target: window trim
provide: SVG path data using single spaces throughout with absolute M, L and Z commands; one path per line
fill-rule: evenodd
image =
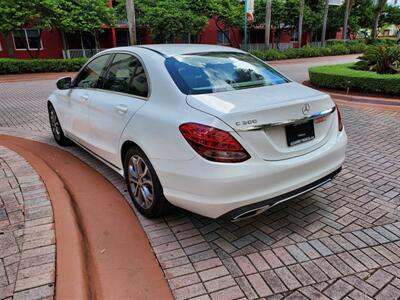
M 217 45 L 229 45 L 229 40 L 231 37 L 231 31 L 229 29 L 222 31 L 218 30 L 217 33 Z M 223 40 L 226 42 L 224 43 L 222 42 L 221 44 L 219 41 L 219 34 L 221 33 L 223 37 Z M 229 39 L 225 36 L 224 32 L 228 32 L 228 34 L 227 34 L 229 38 Z
M 144 97 L 127 93 L 108 90 L 101 88 L 98 87 L 94 88 L 90 88 L 92 89 L 113 94 L 117 94 L 127 96 L 129 96 L 133 98 L 142 100 L 147 101 L 150 99 L 152 92 L 152 87 L 150 78 L 146 67 L 142 59 L 138 54 L 128 51 L 118 51 L 114 52 L 108 52 L 104 54 L 112 54 L 111 57 L 112 57 L 107 63 L 107 67 L 104 72 L 105 76 L 108 72 L 112 61 L 117 54 L 126 54 L 132 56 L 138 60 L 142 65 L 147 79 L 148 87 L 148 93 L 147 97 Z M 98 57 L 101 55 L 97 56 Z
M 107 61 L 105 65 L 105 67 L 101 72 L 99 78 L 101 77 L 104 72 L 104 69 L 108 70 L 110 61 L 111 61 L 111 58 L 113 58 L 113 53 L 103 53 L 99 55 L 97 55 L 88 60 L 81 68 L 75 76 L 72 81 L 71 89 L 77 89 L 94 90 L 98 90 L 98 80 L 97 80 L 95 88 L 84 88 L 76 86 L 76 81 L 87 65 L 94 61 L 94 60 L 103 56 L 109 55 L 110 56 Z
M 29 41 L 27 33 L 27 30 L 34 30 L 39 31 L 38 29 L 32 28 L 25 28 L 23 29 L 16 29 L 12 31 L 13 43 L 14 49 L 17 51 L 37 50 L 42 51 L 44 50 L 42 39 L 41 35 L 40 37 L 40 49 L 36 48 L 31 48 L 29 45 Z M 24 31 L 26 43 L 28 47 L 29 48 L 17 48 L 16 46 L 14 34 L 14 31 Z

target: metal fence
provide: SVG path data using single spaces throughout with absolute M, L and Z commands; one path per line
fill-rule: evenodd
M 269 49 L 273 49 L 277 50 L 282 51 L 286 50 L 290 48 L 294 48 L 294 45 L 298 43 L 296 42 L 291 42 L 287 43 L 279 43 L 279 48 L 278 50 L 278 46 L 275 42 L 273 45 L 271 43 Z M 256 50 L 257 51 L 261 51 L 266 50 L 265 45 L 264 43 L 250 43 L 247 45 L 248 51 L 252 51 Z M 306 44 L 309 46 L 318 47 L 319 47 L 323 46 L 321 42 L 311 42 Z M 241 49 L 244 49 L 244 44 L 240 44 Z
M 66 58 L 89 58 L 94 55 L 103 50 L 105 49 L 69 49 L 65 51 L 63 51 L 63 57 Z

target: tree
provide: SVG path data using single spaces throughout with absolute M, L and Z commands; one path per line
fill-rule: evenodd
M 11 38 L 11 32 L 15 29 L 20 28 L 30 19 L 31 15 L 30 7 L 29 6 L 29 2 L 13 0 L 2 0 L 0 3 L 0 32 L 5 38 L 7 51 L 9 58 L 14 56 Z
M 344 21 L 343 30 L 342 36 L 343 40 L 347 40 L 348 38 L 348 25 L 350 13 L 353 5 L 354 0 L 346 0 L 345 5 L 346 8 L 345 11 Z
M 265 49 L 269 49 L 270 45 L 270 39 L 271 23 L 272 5 L 272 0 L 266 0 L 265 7 L 265 40 L 264 45 L 265 43 Z
M 307 32 L 311 35 L 311 40 L 318 41 L 321 39 L 321 34 L 323 22 L 324 12 L 324 5 L 323 1 L 311 1 L 307 1 L 304 9 L 303 26 L 303 32 Z
M 284 30 L 288 30 L 292 31 L 297 29 L 299 24 L 299 0 L 272 0 L 272 7 L 271 24 L 273 29 L 275 41 L 278 49 L 280 44 L 280 38 L 281 34 Z M 266 0 L 255 0 L 255 20 L 253 25 L 265 24 L 265 10 Z M 305 4 L 304 11 L 303 28 L 309 28 L 311 12 L 310 8 Z
M 324 13 L 323 23 L 323 27 L 321 37 L 321 43 L 323 47 L 325 47 L 326 41 L 326 35 L 327 25 L 329 9 L 329 0 L 325 0 Z
M 304 0 L 300 0 L 299 13 L 298 33 L 298 45 L 300 49 L 302 45 L 302 38 L 303 28 L 303 24 L 304 10 L 305 4 Z
M 374 0 L 355 0 L 353 6 L 351 15 L 349 19 L 349 27 L 351 32 L 358 32 L 363 29 L 365 36 L 367 36 L 367 29 L 370 28 L 373 21 Z
M 199 33 L 208 22 L 207 16 L 199 14 L 194 8 L 196 3 L 190 0 L 182 0 L 178 1 L 170 0 L 142 0 L 137 2 L 137 10 L 139 15 L 138 20 L 141 26 L 149 27 L 155 41 L 162 43 L 168 41 L 172 41 L 176 38 L 180 38 L 185 34 L 191 34 L 195 35 Z
M 398 6 L 387 6 L 387 7 L 384 14 L 383 21 L 388 24 L 392 24 L 396 26 L 398 31 L 400 31 L 400 7 Z
M 129 30 L 130 43 L 133 45 L 135 45 L 137 44 L 136 25 L 136 21 L 134 0 L 126 0 L 126 7 L 127 15 Z
M 240 28 L 242 24 L 244 9 L 243 5 L 239 1 L 235 0 L 192 0 L 192 2 L 196 2 L 197 4 L 202 3 L 203 9 L 203 11 L 208 18 L 213 18 L 217 27 L 219 31 L 223 33 L 231 45 L 232 45 L 231 37 L 226 33 L 230 28 L 235 27 Z M 199 13 L 201 13 L 202 9 L 198 9 Z M 224 28 L 220 27 L 223 23 Z
M 381 14 L 385 7 L 387 3 L 387 0 L 377 0 L 377 2 L 374 11 L 374 21 L 371 35 L 372 39 L 376 39 L 378 35 L 379 22 Z
M 116 15 L 113 10 L 113 9 L 108 6 L 108 0 L 61 0 L 72 3 L 71 8 L 64 22 L 70 24 L 69 28 L 62 25 L 63 28 L 69 32 L 84 32 L 92 34 L 95 40 L 96 48 L 100 49 L 99 34 L 103 31 L 104 26 L 112 26 L 116 21 Z

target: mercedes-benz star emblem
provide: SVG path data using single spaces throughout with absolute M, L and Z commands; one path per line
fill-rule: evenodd
M 306 103 L 306 105 L 305 103 L 302 109 L 303 114 L 306 115 L 310 112 L 310 104 Z

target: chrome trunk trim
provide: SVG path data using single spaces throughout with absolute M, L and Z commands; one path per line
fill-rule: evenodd
M 250 131 L 265 129 L 273 127 L 288 125 L 296 123 L 301 123 L 307 121 L 316 119 L 328 116 L 329 115 L 336 111 L 336 106 L 333 106 L 333 107 L 323 111 L 317 112 L 312 114 L 308 114 L 301 118 L 295 119 L 291 119 L 283 121 L 271 123 L 262 124 L 244 128 L 239 128 L 235 129 L 237 132 Z

